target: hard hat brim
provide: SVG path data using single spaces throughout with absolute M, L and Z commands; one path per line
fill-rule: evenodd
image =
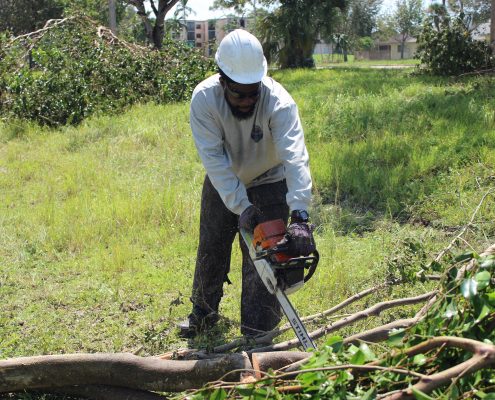
M 264 56 L 262 66 L 258 71 L 252 71 L 249 73 L 241 73 L 233 71 L 231 68 L 220 61 L 217 53 L 215 56 L 215 60 L 219 68 L 231 79 L 237 83 L 244 84 L 252 84 L 260 82 L 267 73 L 267 61 Z

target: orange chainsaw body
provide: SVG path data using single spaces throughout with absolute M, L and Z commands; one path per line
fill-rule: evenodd
M 274 249 L 284 239 L 286 232 L 286 225 L 282 219 L 277 219 L 258 224 L 254 230 L 253 239 L 253 246 L 258 251 L 264 251 Z M 274 262 L 279 263 L 284 263 L 291 259 L 290 256 L 282 252 L 277 252 L 271 255 Z

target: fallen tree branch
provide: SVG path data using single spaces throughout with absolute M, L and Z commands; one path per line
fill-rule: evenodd
M 450 368 L 437 373 L 420 378 L 418 382 L 411 387 L 394 393 L 389 395 L 386 394 L 380 397 L 384 400 L 401 400 L 414 399 L 413 388 L 427 394 L 431 393 L 434 390 L 441 387 L 466 374 L 470 374 L 484 368 L 491 368 L 495 367 L 495 346 L 474 340 L 465 338 L 444 336 L 442 337 L 435 337 L 399 353 L 411 357 L 418 354 L 425 353 L 431 350 L 442 346 L 446 348 L 459 348 L 474 354 L 471 358 L 461 363 Z
M 293 328 L 288 322 L 282 326 L 266 333 L 263 335 L 258 336 L 248 342 L 245 338 L 240 338 L 228 343 L 214 347 L 212 352 L 219 353 L 224 353 L 248 344 L 260 345 L 270 343 L 276 337 Z M 322 312 L 300 318 L 303 323 L 312 321 L 326 317 L 367 296 L 391 285 L 396 284 L 396 282 L 391 283 L 387 282 L 364 290 L 354 295 L 335 306 Z
M 418 322 L 419 318 L 414 317 L 409 319 L 403 319 L 368 330 L 348 337 L 343 340 L 343 344 L 358 344 L 362 341 L 376 343 L 387 340 L 391 331 L 395 329 L 406 328 L 412 326 Z M 283 367 L 282 369 L 287 372 L 291 372 L 300 370 L 302 366 L 306 363 L 307 359 L 303 359 Z
M 211 360 L 187 361 L 168 361 L 153 357 L 140 357 L 129 354 L 101 354 L 78 354 L 23 357 L 0 361 L 0 393 L 13 392 L 22 390 L 47 389 L 78 385 L 106 385 L 150 391 L 182 391 L 201 386 L 235 370 L 253 370 L 247 354 L 232 354 Z M 240 372 L 233 379 L 240 380 Z
M 433 291 L 414 297 L 387 301 L 376 304 L 364 310 L 351 315 L 351 316 L 325 326 L 310 333 L 309 336 L 313 339 L 319 338 L 329 333 L 340 329 L 344 327 L 371 316 L 378 316 L 383 311 L 400 306 L 416 304 L 429 299 L 438 292 Z M 277 351 L 288 350 L 299 346 L 298 338 L 264 347 L 258 348 L 251 352 Z

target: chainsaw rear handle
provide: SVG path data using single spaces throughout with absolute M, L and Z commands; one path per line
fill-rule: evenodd
M 314 274 L 319 261 L 319 252 L 315 249 L 312 257 L 307 257 L 310 258 L 314 261 L 308 266 L 308 272 L 305 276 L 304 279 L 304 283 L 306 283 Z

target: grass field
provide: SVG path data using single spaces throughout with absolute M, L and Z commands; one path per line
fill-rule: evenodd
M 120 115 L 95 117 L 76 127 L 49 130 L 24 122 L 1 123 L 0 128 L 0 358 L 78 352 L 136 352 L 140 354 L 155 354 L 188 345 L 177 337 L 176 322 L 187 316 L 198 234 L 200 191 L 204 173 L 193 144 L 188 123 L 188 104 L 137 106 Z M 409 71 L 358 69 L 306 71 L 276 71 L 273 76 L 286 87 L 298 103 L 305 130 L 315 185 L 315 201 L 311 214 L 317 226 L 316 239 L 322 258 L 317 274 L 304 289 L 291 297 L 302 315 L 324 310 L 349 296 L 371 286 L 398 271 L 416 268 L 425 260 L 406 252 L 412 242 L 430 259 L 445 246 L 468 220 L 485 192 L 495 189 L 495 82 L 493 78 L 473 78 L 457 81 L 411 75 Z M 221 309 L 223 319 L 214 335 L 202 337 L 190 345 L 209 345 L 239 336 L 240 253 L 235 249 L 230 277 L 234 284 L 226 287 Z M 480 209 L 461 247 L 480 250 L 495 240 L 495 201 L 490 194 Z M 378 294 L 368 302 L 425 291 L 427 284 L 417 283 Z M 372 319 L 350 329 L 358 330 L 408 314 L 407 307 Z
M 342 54 L 315 54 L 313 57 L 317 68 L 328 68 L 353 67 L 372 68 L 376 66 L 391 66 L 414 67 L 419 64 L 419 60 L 415 59 L 380 60 L 356 60 L 353 54 L 349 54 L 347 62 L 344 62 L 344 58 Z

